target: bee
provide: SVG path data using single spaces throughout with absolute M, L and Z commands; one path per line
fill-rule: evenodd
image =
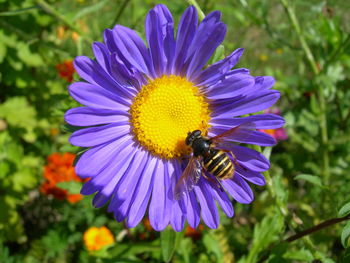
M 219 189 L 223 190 L 220 180 L 225 180 L 233 177 L 235 172 L 235 166 L 240 165 L 236 160 L 235 155 L 228 149 L 232 147 L 231 141 L 238 138 L 241 140 L 247 136 L 249 136 L 249 130 L 256 128 L 253 123 L 245 123 L 230 129 L 214 137 L 210 137 L 202 136 L 200 130 L 189 132 L 184 143 L 192 148 L 192 155 L 188 163 L 176 185 L 174 195 L 176 200 L 180 199 L 183 194 L 191 191 L 198 182 L 201 176 L 205 178 L 210 182 L 215 184 Z M 209 177 L 204 173 L 207 172 L 214 177 Z

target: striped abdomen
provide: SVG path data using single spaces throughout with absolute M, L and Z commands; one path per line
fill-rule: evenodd
M 220 179 L 227 179 L 233 177 L 234 171 L 234 166 L 232 162 L 224 151 L 216 149 L 210 149 L 209 153 L 205 156 L 203 158 L 203 165 L 206 170 L 213 175 L 219 178 Z

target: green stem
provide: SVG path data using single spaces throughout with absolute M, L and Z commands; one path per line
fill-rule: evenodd
M 265 178 L 268 191 L 272 199 L 274 199 L 275 202 L 278 209 L 285 218 L 288 216 L 288 211 L 286 207 L 277 199 L 277 195 L 275 189 L 273 185 L 273 182 L 269 172 L 269 170 L 268 170 L 263 173 L 263 174 Z M 261 152 L 261 147 L 257 145 L 253 145 L 253 147 L 256 151 Z
M 33 6 L 29 7 L 16 10 L 0 12 L 0 16 L 14 16 L 19 15 L 23 13 L 26 13 L 33 10 L 38 8 L 38 6 Z
M 72 22 L 63 15 L 53 8 L 47 3 L 43 0 L 35 0 L 36 3 L 42 10 L 56 18 L 62 22 L 68 27 L 72 30 L 76 32 L 90 43 L 92 42 L 92 40 L 86 36 L 86 34 L 81 31 L 80 28 L 76 27 Z
M 111 23 L 111 27 L 113 27 L 117 24 L 127 5 L 130 1 L 131 0 L 124 0 L 122 4 L 121 4 L 117 14 L 112 24 Z
M 346 216 L 341 218 L 333 218 L 325 221 L 317 225 L 300 232 L 298 232 L 295 234 L 284 240 L 283 242 L 292 242 L 301 238 L 309 238 L 308 235 L 312 234 L 325 228 L 344 221 L 350 220 L 350 214 Z M 268 253 L 262 256 L 258 262 L 259 263 L 265 262 L 268 258 L 272 249 L 278 244 L 275 244 L 269 247 Z
M 330 172 L 329 169 L 329 160 L 328 139 L 327 122 L 327 118 L 326 113 L 327 113 L 325 96 L 324 93 L 324 85 L 321 83 L 316 83 L 318 87 L 318 97 L 320 108 L 321 115 L 320 118 L 321 138 L 322 144 L 322 171 L 325 184 L 328 185 L 329 183 Z M 280 0 L 286 11 L 293 27 L 298 36 L 298 37 L 307 60 L 315 76 L 319 76 L 321 72 L 312 53 L 310 48 L 307 43 L 302 33 L 300 25 L 296 16 L 293 8 L 289 4 L 288 0 Z
M 187 2 L 191 5 L 192 5 L 197 9 L 199 20 L 201 21 L 205 18 L 205 14 L 204 13 L 200 7 L 196 0 L 187 0 Z

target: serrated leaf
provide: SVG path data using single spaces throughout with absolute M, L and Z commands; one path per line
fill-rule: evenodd
M 308 174 L 299 174 L 301 175 L 297 175 L 294 179 L 296 180 L 300 180 L 301 179 L 318 186 L 323 187 L 322 182 L 320 177 Z
M 350 220 L 345 226 L 342 231 L 341 236 L 341 240 L 342 244 L 344 247 L 345 248 L 349 247 L 349 239 L 348 241 L 350 234 Z
M 162 257 L 165 262 L 170 262 L 172 258 L 175 248 L 176 234 L 174 230 L 170 228 L 166 228 L 166 229 L 162 231 L 160 235 L 161 245 Z
M 349 202 L 344 205 L 342 207 L 339 211 L 338 213 L 338 217 L 343 217 L 349 214 L 350 214 L 350 202 Z

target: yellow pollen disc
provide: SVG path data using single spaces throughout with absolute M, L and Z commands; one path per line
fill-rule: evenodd
M 147 85 L 143 86 L 141 90 L 134 99 L 130 110 L 133 132 L 136 138 L 144 147 L 155 155 L 168 159 L 190 154 L 190 148 L 184 143 L 188 133 L 197 130 L 201 130 L 202 134 L 206 134 L 209 127 L 210 111 L 205 98 L 193 84 L 181 76 L 168 75 L 149 81 Z

